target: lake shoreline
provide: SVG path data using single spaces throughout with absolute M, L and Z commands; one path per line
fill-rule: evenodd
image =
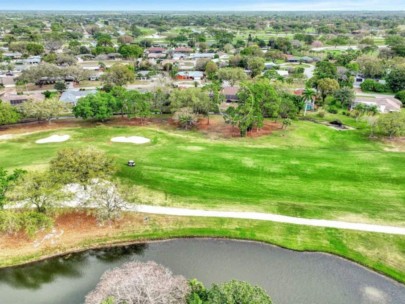
M 306 254 L 318 254 L 335 257 L 358 266 L 370 272 L 374 273 L 399 285 L 405 287 L 405 281 L 398 280 L 388 274 L 361 263 L 346 256 L 323 251 L 311 250 L 299 250 L 261 240 L 231 237 L 211 236 L 169 236 L 167 237 L 156 238 L 154 237 L 136 240 L 120 241 L 113 241 L 84 248 L 73 248 L 67 251 L 48 255 L 43 255 L 38 258 L 15 264 L 6 266 L 0 266 L 0 270 L 9 269 L 36 264 L 50 259 L 67 256 L 78 253 L 83 253 L 89 251 L 121 247 L 144 244 L 151 244 L 168 242 L 178 240 L 195 240 L 228 241 L 247 243 L 251 243 L 279 248 L 295 252 Z

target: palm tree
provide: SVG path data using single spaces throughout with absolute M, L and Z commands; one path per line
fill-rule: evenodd
M 306 114 L 308 102 L 313 106 L 313 102 L 315 101 L 312 99 L 316 96 L 316 92 L 312 88 L 306 87 L 302 94 L 303 99 L 304 103 L 304 117 Z

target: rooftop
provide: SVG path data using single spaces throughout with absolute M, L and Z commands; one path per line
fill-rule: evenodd
M 87 90 L 83 91 L 77 90 L 68 90 L 64 92 L 63 92 L 59 100 L 62 102 L 71 103 L 76 104 L 76 103 L 78 100 L 79 99 L 86 96 L 90 94 L 96 94 L 97 92 L 97 90 Z

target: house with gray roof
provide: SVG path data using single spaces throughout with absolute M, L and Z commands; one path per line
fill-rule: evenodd
M 75 90 L 71 89 L 64 92 L 63 92 L 59 100 L 62 102 L 75 106 L 80 98 L 85 97 L 88 95 L 97 93 L 97 90 Z
M 5 58 L 14 59 L 18 59 L 22 57 L 22 53 L 18 52 L 5 52 L 7 53 L 3 53 L 3 57 Z
M 195 59 L 213 59 L 215 57 L 216 53 L 192 53 L 194 54 L 190 54 L 190 58 Z

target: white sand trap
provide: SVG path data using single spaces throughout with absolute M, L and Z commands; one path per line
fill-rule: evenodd
M 56 143 L 63 142 L 69 140 L 70 136 L 68 135 L 52 135 L 52 136 L 42 139 L 36 141 L 37 144 L 52 143 Z
M 20 133 L 10 134 L 6 134 L 0 135 L 0 141 L 4 140 L 8 140 L 13 139 L 27 135 L 30 135 L 36 133 L 41 132 L 43 131 L 37 131 L 33 132 Z
M 0 140 L 8 140 L 13 138 L 14 137 L 13 134 L 3 134 L 5 135 L 0 135 Z
M 142 144 L 149 143 L 150 141 L 150 139 L 143 137 L 136 136 L 132 136 L 130 137 L 115 137 L 110 140 L 113 142 L 125 143 Z

